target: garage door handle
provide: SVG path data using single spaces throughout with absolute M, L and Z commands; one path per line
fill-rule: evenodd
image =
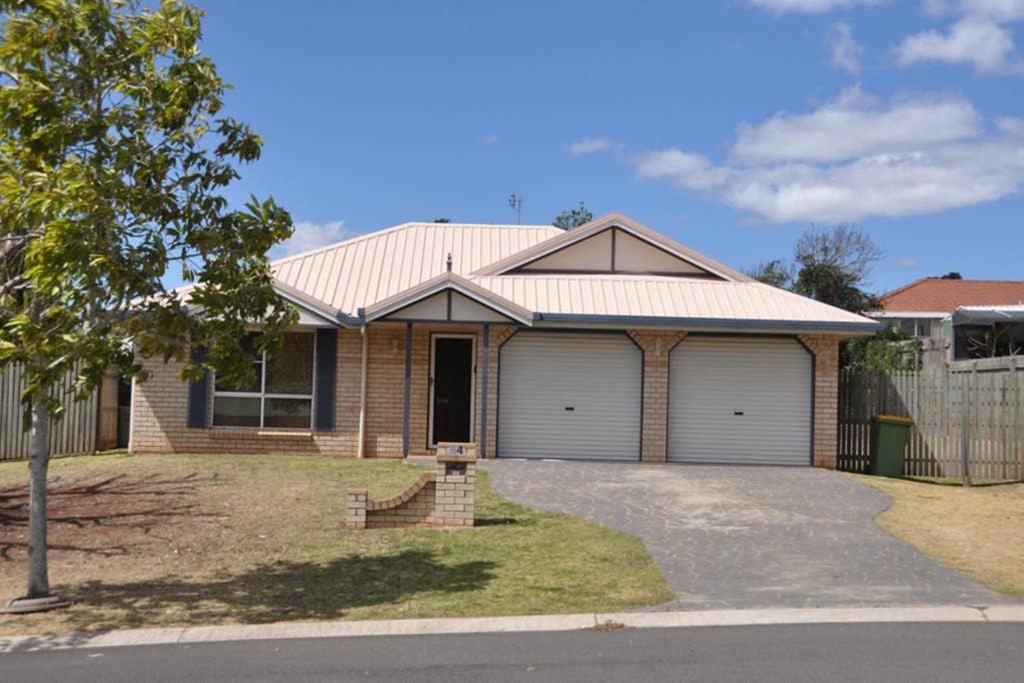
M 572 406 L 567 406 L 563 409 L 566 411 L 573 411 L 576 409 Z
M 734 414 L 736 416 L 743 416 L 745 412 L 741 411 L 734 411 L 733 415 Z

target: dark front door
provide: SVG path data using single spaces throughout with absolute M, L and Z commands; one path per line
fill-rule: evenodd
M 449 442 L 468 442 L 471 437 L 473 376 L 473 338 L 458 338 L 438 337 L 434 339 L 433 386 L 432 421 L 432 443 Z

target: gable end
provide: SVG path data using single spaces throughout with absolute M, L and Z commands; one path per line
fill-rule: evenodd
M 723 278 L 689 261 L 618 226 L 612 226 L 579 240 L 572 242 L 549 253 L 542 255 L 515 268 L 509 273 L 525 273 L 628 274 L 695 277 L 719 280 Z

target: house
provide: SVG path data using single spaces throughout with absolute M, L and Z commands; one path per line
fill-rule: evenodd
M 943 321 L 943 329 L 951 328 L 950 364 L 957 364 L 961 361 L 998 360 L 1013 358 L 1017 360 L 1024 358 L 1024 304 L 996 306 L 961 306 Z M 996 367 L 1010 367 L 1010 363 L 995 363 Z
M 568 232 L 549 226 L 529 226 L 408 223 L 273 262 L 277 293 L 298 307 L 302 318 L 275 358 L 254 357 L 259 379 L 250 387 L 223 386 L 212 376 L 187 384 L 179 380 L 179 367 L 154 359 L 145 362 L 152 376 L 133 391 L 132 451 L 312 453 L 365 457 L 429 456 L 440 441 L 477 441 L 482 457 L 589 459 L 835 466 L 838 347 L 841 340 L 878 331 L 878 322 L 760 283 L 622 215 L 610 214 Z
M 1024 281 L 923 278 L 880 296 L 881 310 L 868 315 L 897 327 L 909 336 L 923 340 L 922 365 L 927 369 L 943 368 L 955 362 L 998 354 L 1001 348 L 1010 348 L 1013 340 L 1024 341 L 1019 322 L 1013 320 L 1013 309 L 1024 306 Z M 991 336 L 994 328 L 998 338 L 995 343 L 985 342 L 986 335 Z

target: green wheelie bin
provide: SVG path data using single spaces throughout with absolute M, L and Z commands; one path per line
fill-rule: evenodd
M 903 476 L 904 456 L 913 421 L 909 418 L 889 415 L 876 415 L 872 421 L 871 464 L 871 475 L 899 478 Z

